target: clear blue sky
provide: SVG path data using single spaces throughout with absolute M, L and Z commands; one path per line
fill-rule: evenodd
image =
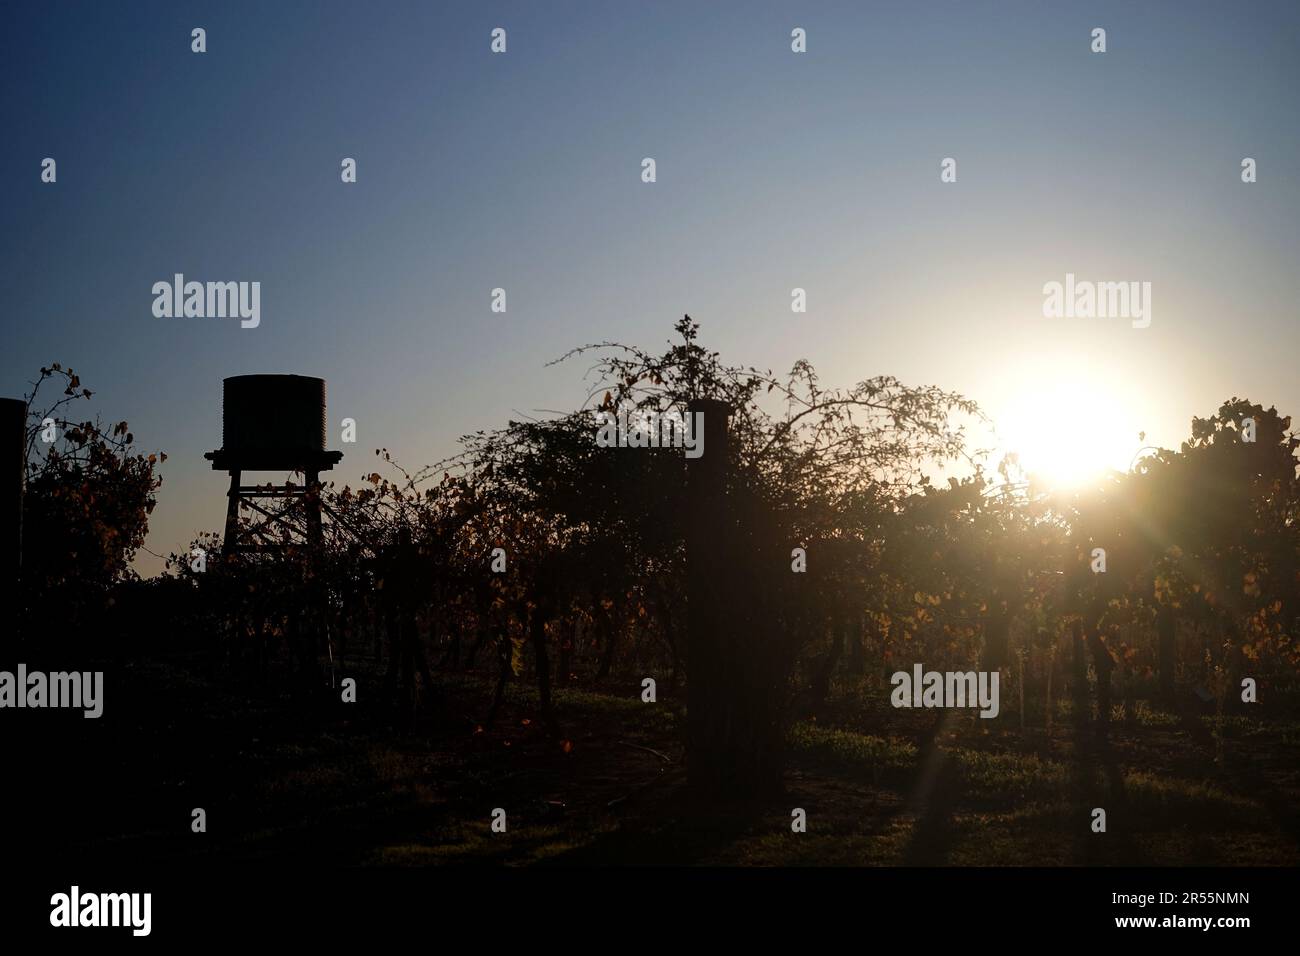
M 1001 421 L 1033 405 L 1038 382 L 1094 382 L 1118 431 L 1176 445 L 1189 421 L 1235 393 L 1300 414 L 1296 264 L 1300 264 L 1300 5 L 1289 3 L 416 3 L 14 3 L 6 7 L 0 44 L 0 196 L 4 322 L 0 394 L 20 396 L 40 366 L 56 360 L 76 367 L 106 418 L 129 420 L 142 447 L 170 454 L 148 547 L 164 553 L 221 524 L 225 482 L 201 456 L 220 445 L 220 379 L 246 372 L 294 372 L 328 379 L 331 420 L 357 418 L 360 433 L 335 476 L 355 481 L 382 445 L 413 466 L 444 456 L 462 432 L 502 424 L 515 411 L 571 407 L 584 396 L 583 364 L 543 367 L 570 346 L 606 338 L 659 346 L 688 311 L 727 360 L 781 369 L 807 357 L 833 385 L 884 373 L 969 393 Z M 1070 272 L 1087 279 L 1151 281 L 1153 324 L 1042 318 L 1042 286 Z M 261 281 L 261 327 L 244 331 L 235 320 L 154 318 L 150 286 L 179 272 L 192 279 Z M 359 183 L 339 182 L 342 157 L 358 159 Z M 940 184 L 939 161 L 957 158 L 958 183 Z M 1239 182 L 1243 156 L 1258 160 L 1259 183 Z M 508 53 L 489 52 L 489 31 L 508 29 Z M 808 290 L 808 314 L 790 313 L 792 287 Z M 1108 53 L 1089 53 L 1089 31 L 1107 29 Z M 190 53 L 190 29 L 206 28 L 208 53 Z M 58 184 L 40 183 L 40 161 L 58 160 Z M 642 157 L 657 159 L 658 183 L 640 183 Z M 506 287 L 509 312 L 490 313 L 489 293 Z M 792 27 L 808 30 L 808 53 L 790 52 Z

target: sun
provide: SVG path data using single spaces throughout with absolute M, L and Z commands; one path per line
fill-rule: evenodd
M 1023 380 L 1008 389 L 1006 401 L 995 421 L 1003 452 L 1015 452 L 1023 469 L 1032 478 L 1053 489 L 1079 488 L 1110 470 L 1126 471 L 1139 445 L 1134 405 L 1123 398 L 1121 391 L 1107 377 L 1083 371 L 1062 374 L 1034 369 L 1023 376 Z

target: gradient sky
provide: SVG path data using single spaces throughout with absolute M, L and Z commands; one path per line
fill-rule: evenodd
M 0 395 L 21 396 L 44 363 L 75 366 L 106 419 L 128 419 L 143 450 L 169 453 L 148 546 L 163 554 L 222 524 L 226 481 L 201 456 L 220 445 L 221 378 L 245 372 L 289 372 L 326 377 L 340 480 L 371 470 L 378 445 L 414 467 L 450 453 L 460 433 L 503 424 L 512 413 L 572 407 L 585 396 L 583 361 L 543 367 L 569 347 L 602 338 L 659 347 L 683 311 L 702 321 L 704 340 L 730 361 L 782 370 L 807 357 L 830 385 L 886 373 L 967 393 L 1000 421 L 1043 423 L 1042 389 L 1058 381 L 1095 384 L 1093 411 L 1135 451 L 1138 437 L 1176 447 L 1194 414 L 1207 415 L 1232 394 L 1300 414 L 1296 272 L 1300 261 L 1300 5 L 1246 3 L 221 3 L 7 4 L 1 37 L 0 284 L 5 309 Z M 1122 319 L 1044 319 L 1042 286 L 1070 272 L 1083 279 L 1152 282 L 1153 324 L 1139 331 Z M 262 326 L 244 331 L 235 319 L 155 319 L 151 285 L 178 272 L 193 280 L 260 280 Z M 359 421 L 358 445 L 337 444 L 340 418 Z M 490 54 L 489 32 L 508 29 L 508 54 Z M 358 184 L 340 183 L 342 157 L 358 159 Z M 1089 53 L 1092 27 L 1107 28 L 1108 53 Z M 958 183 L 940 184 L 939 161 L 957 158 Z M 808 30 L 808 54 L 790 53 L 792 27 Z M 793 286 L 808 290 L 808 314 L 790 313 Z M 58 160 L 58 184 L 39 182 L 43 157 Z M 1259 182 L 1240 183 L 1242 157 L 1258 160 Z M 494 286 L 508 289 L 508 313 L 488 310 Z M 190 53 L 192 27 L 207 29 L 208 53 Z M 642 157 L 657 159 L 658 183 L 640 183 Z

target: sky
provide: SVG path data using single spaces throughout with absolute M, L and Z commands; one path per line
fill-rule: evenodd
M 201 457 L 221 444 L 221 380 L 228 375 L 283 371 L 327 379 L 332 447 L 345 452 L 334 478 L 356 484 L 382 445 L 410 467 L 453 453 L 459 435 L 542 409 L 572 409 L 587 395 L 586 362 L 546 365 L 573 346 L 607 339 L 659 349 L 683 312 L 702 323 L 702 341 L 729 362 L 782 370 L 807 358 L 830 386 L 884 374 L 965 393 L 986 408 L 1008 447 L 1059 465 L 1072 454 L 1123 469 L 1141 442 L 1175 446 L 1232 395 L 1300 413 L 1296 268 L 1300 261 L 1300 6 L 1292 3 L 554 3 L 9 3 L 0 33 L 0 290 L 4 305 L 0 395 L 22 398 L 43 364 L 70 364 L 96 394 L 85 410 L 130 423 L 141 449 L 168 453 L 147 548 L 164 555 L 223 522 L 227 478 Z M 177 273 L 198 281 L 260 281 L 261 324 L 245 330 L 236 319 L 155 317 L 151 287 Z M 1127 318 L 1044 317 L 1044 284 L 1078 280 L 1151 282 L 1150 326 L 1136 329 Z M 357 444 L 338 444 L 342 418 L 357 420 Z M 357 160 L 357 183 L 341 183 L 342 158 Z M 489 50 L 494 27 L 508 31 L 504 55 Z M 207 53 L 191 53 L 192 28 L 206 30 Z M 1241 182 L 1242 158 L 1257 160 L 1257 182 Z M 940 182 L 941 160 L 956 159 L 956 182 Z M 43 158 L 57 160 L 57 182 L 41 182 Z M 655 158 L 657 182 L 642 183 L 642 158 Z M 791 52 L 793 28 L 806 30 L 807 53 Z M 490 311 L 495 287 L 507 290 L 507 312 Z M 1091 52 L 1093 28 L 1106 29 L 1106 53 Z M 791 312 L 794 287 L 806 290 L 807 312 Z M 156 574 L 163 562 L 142 553 L 139 571 Z

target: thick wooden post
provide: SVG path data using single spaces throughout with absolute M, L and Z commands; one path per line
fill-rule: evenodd
M 702 431 L 704 454 L 687 462 L 687 586 L 688 608 L 687 677 L 687 762 L 689 787 L 699 796 L 710 796 L 725 791 L 729 782 L 727 778 L 729 736 L 730 700 L 735 689 L 726 686 L 727 656 L 733 647 L 732 630 L 737 626 L 731 605 L 735 599 L 727 483 L 730 406 L 718 400 L 697 400 L 688 407 L 698 443 Z
M 18 604 L 21 594 L 19 580 L 22 562 L 22 521 L 26 463 L 26 439 L 27 405 L 22 399 L 0 399 L 0 611 L 10 623 L 20 619 Z
M 1087 672 L 1084 622 L 1080 617 L 1071 622 L 1071 680 L 1073 720 L 1076 728 L 1081 731 L 1090 721 L 1090 700 L 1087 684 Z
M 1175 699 L 1175 687 L 1174 683 L 1175 673 L 1177 622 L 1173 608 L 1169 605 L 1162 603 L 1158 605 L 1156 619 L 1158 638 L 1158 655 L 1159 693 L 1162 704 L 1166 707 L 1173 707 Z

